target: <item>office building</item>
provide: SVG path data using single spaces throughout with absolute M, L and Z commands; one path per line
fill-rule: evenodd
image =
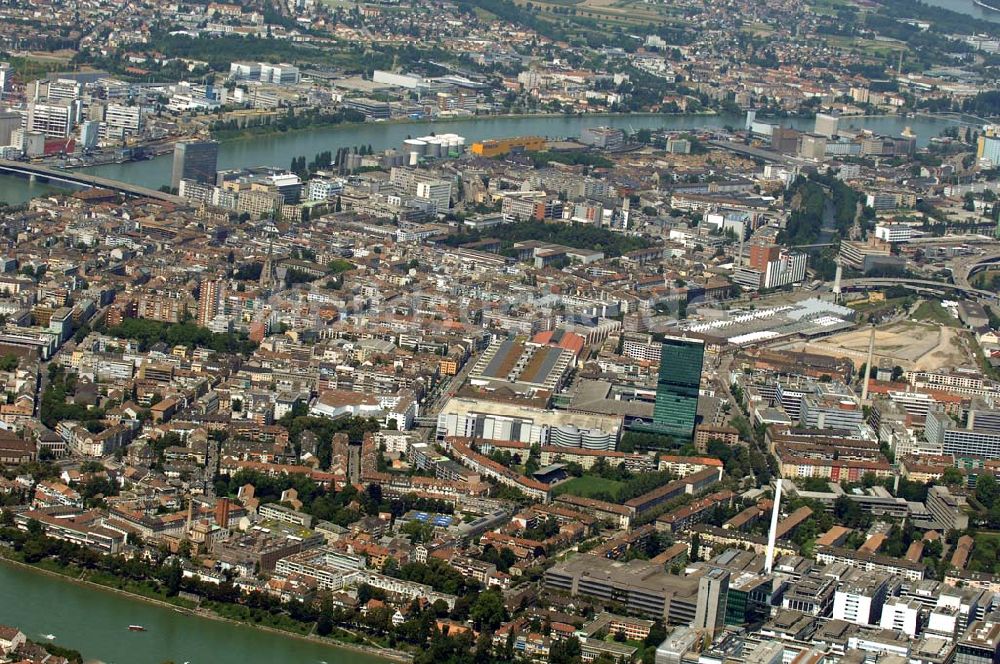
M 723 629 L 725 623 L 730 574 L 726 569 L 714 568 L 698 579 L 699 588 L 694 627 L 705 630 L 712 635 Z
M 889 589 L 890 576 L 866 571 L 856 570 L 842 580 L 841 586 L 835 591 L 832 616 L 836 620 L 840 620 L 864 626 L 880 625 L 883 609 Z
M 5 99 L 6 98 L 11 86 L 13 75 L 12 71 L 8 62 L 0 62 L 0 100 Z
M 681 664 L 685 654 L 694 650 L 703 638 L 700 632 L 691 627 L 679 627 L 669 634 L 667 638 L 656 648 L 654 664 Z
M 257 62 L 232 62 L 230 65 L 230 78 L 237 80 L 260 80 L 261 76 L 261 63 Z
M 575 597 L 583 596 L 622 603 L 630 613 L 663 620 L 666 624 L 691 625 L 695 622 L 701 600 L 701 586 L 698 578 L 667 574 L 661 566 L 647 561 L 634 560 L 626 563 L 590 556 L 578 556 L 547 570 L 544 575 L 544 585 L 548 589 L 566 593 Z M 725 612 L 709 606 L 708 598 L 702 615 L 712 618 Z
M 968 628 L 958 642 L 956 647 L 954 664 L 997 664 L 1000 660 L 1000 623 L 977 620 Z
M 813 429 L 833 429 L 854 431 L 864 423 L 864 414 L 860 403 L 850 388 L 840 383 L 815 383 L 813 393 L 802 396 L 801 421 L 803 426 Z
M 799 153 L 801 157 L 814 160 L 823 160 L 826 154 L 827 137 L 812 133 L 802 134 Z
M 941 410 L 933 410 L 928 412 L 925 424 L 925 436 L 928 443 L 939 446 L 944 453 L 960 457 L 1000 458 L 1000 432 L 976 427 L 976 418 L 972 418 L 969 424 L 977 428 L 961 428 L 948 414 Z
M 936 523 L 944 531 L 956 530 L 963 531 L 969 527 L 968 505 L 965 496 L 952 494 L 948 487 L 943 485 L 936 485 L 929 488 L 925 505 L 927 509 L 933 516 Z
M 644 429 L 672 436 L 680 440 L 692 440 L 696 420 L 701 374 L 704 352 L 704 343 L 699 340 L 668 336 L 663 341 L 661 347 L 661 355 L 652 423 L 648 425 L 640 424 L 635 428 Z
M 888 243 L 896 243 L 907 242 L 912 238 L 913 228 L 909 225 L 897 223 L 881 223 L 876 226 L 875 233 L 876 238 Z
M 101 130 L 101 123 L 97 121 L 84 121 L 79 128 L 79 140 L 80 148 L 85 151 L 93 150 L 97 148 L 99 142 Z
M 222 280 L 207 280 L 201 282 L 199 287 L 198 310 L 198 324 L 203 327 L 207 327 L 219 312 L 222 296 L 223 284 Z
M 29 131 L 19 128 L 12 131 L 11 138 L 11 145 L 21 151 L 25 157 L 37 157 L 44 154 L 45 141 L 46 137 L 43 133 Z
M 0 111 L 0 146 L 12 145 L 12 136 L 14 131 L 20 129 L 22 120 L 21 114 L 15 111 Z
M 218 143 L 214 141 L 188 141 L 175 144 L 174 149 L 171 185 L 174 189 L 179 189 L 180 179 L 190 179 L 196 182 L 210 184 L 215 182 L 217 169 L 218 155 Z
M 817 113 L 815 119 L 814 133 L 827 138 L 833 138 L 837 136 L 839 131 L 839 118 L 837 115 L 824 113 Z
M 300 73 L 298 68 L 288 63 L 271 64 L 267 63 L 259 63 L 259 77 L 262 82 L 280 85 L 288 85 L 298 83 L 300 79 Z
M 40 133 L 49 138 L 67 138 L 71 136 L 76 125 L 79 121 L 81 106 L 80 101 L 68 100 L 61 100 L 47 103 L 31 102 L 28 106 L 28 112 L 26 128 L 30 132 Z
M 783 154 L 798 154 L 801 136 L 801 132 L 793 128 L 776 128 L 771 135 L 771 145 L 773 150 Z
M 277 173 L 267 176 L 265 182 L 269 185 L 281 196 L 284 203 L 289 204 L 294 204 L 299 202 L 303 186 L 300 177 L 292 173 Z
M 143 120 L 141 107 L 112 103 L 105 106 L 104 119 L 108 138 L 120 139 L 138 134 L 142 130 Z
M 308 181 L 306 197 L 308 201 L 321 201 L 335 199 L 343 192 L 344 186 L 344 182 L 340 180 L 330 180 L 319 178 L 314 178 Z
M 583 128 L 580 135 L 580 142 L 599 148 L 611 150 L 621 148 L 624 144 L 624 134 L 622 130 L 608 127 Z
M 436 212 L 446 212 L 451 206 L 451 200 L 452 182 L 447 180 L 430 180 L 428 181 L 417 181 L 415 187 L 415 194 L 418 199 L 430 201 L 434 206 Z
M 588 449 L 616 449 L 623 417 L 562 410 L 546 410 L 527 405 L 509 404 L 481 399 L 455 398 L 449 399 L 438 415 L 437 434 L 439 441 L 452 436 L 490 440 L 513 441 L 544 445 L 554 444 L 558 441 L 566 443 L 571 424 L 578 431 L 579 437 L 567 444 L 575 448 L 573 442 L 578 441 Z
M 77 80 L 71 79 L 62 78 L 54 80 L 40 80 L 35 82 L 36 92 L 35 100 L 38 100 L 43 98 L 50 102 L 62 100 L 70 101 L 78 99 L 83 95 L 84 88 L 82 82 Z
M 977 155 L 978 159 L 983 160 L 993 167 L 1000 165 L 1000 137 L 996 136 L 982 136 L 978 138 Z
M 343 100 L 343 107 L 350 109 L 355 110 L 365 115 L 366 118 L 373 119 L 389 119 L 391 115 L 391 108 L 389 103 L 368 98 L 360 98 L 351 98 Z
M 776 288 L 800 282 L 805 279 L 807 262 L 807 255 L 803 253 L 790 251 L 781 251 L 776 258 L 768 262 L 763 277 L 763 288 L 767 289 Z
M 880 623 L 881 628 L 904 633 L 911 637 L 915 637 L 920 624 L 921 603 L 914 599 L 908 599 L 901 597 L 896 597 L 885 603 L 883 607 Z

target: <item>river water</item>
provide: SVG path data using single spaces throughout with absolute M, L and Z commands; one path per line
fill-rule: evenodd
M 326 150 L 335 152 L 338 148 L 371 145 L 374 150 L 401 147 L 403 139 L 431 134 L 455 133 L 466 137 L 468 146 L 475 140 L 523 135 L 539 135 L 551 138 L 577 137 L 584 128 L 604 125 L 630 130 L 646 128 L 676 130 L 707 128 L 743 127 L 745 117 L 730 114 L 710 115 L 543 116 L 522 118 L 479 118 L 470 120 L 403 123 L 374 123 L 333 126 L 225 141 L 220 145 L 218 169 L 258 166 L 274 166 L 287 168 L 293 158 L 303 155 L 310 161 L 316 153 Z M 93 167 L 85 170 L 98 175 L 155 189 L 170 182 L 172 156 L 166 155 L 151 160 Z M 842 126 L 866 128 L 882 134 L 899 135 L 905 127 L 911 127 L 918 137 L 918 145 L 924 145 L 950 124 L 947 120 L 923 118 L 886 117 L 844 118 Z M 15 204 L 46 193 L 39 184 L 31 189 L 27 180 L 12 176 L 0 176 L 0 200 Z M 791 118 L 783 121 L 784 125 L 812 131 L 814 120 Z
M 244 626 L 180 613 L 171 609 L 27 569 L 0 562 L 0 623 L 20 628 L 31 640 L 43 642 L 48 634 L 55 635 L 54 644 L 80 651 L 87 662 L 101 661 L 110 664 L 161 664 L 167 661 L 195 664 L 366 664 L 386 664 L 387 660 L 366 654 L 285 636 Z M 131 624 L 142 624 L 147 632 L 129 632 L 127 626 Z
M 1000 12 L 989 10 L 977 5 L 971 0 L 921 0 L 926 4 L 939 7 L 975 17 L 975 18 L 995 23 L 1000 22 Z M 1000 0 L 993 2 L 989 0 L 985 0 L 986 4 L 990 4 L 994 6 L 1000 7 Z

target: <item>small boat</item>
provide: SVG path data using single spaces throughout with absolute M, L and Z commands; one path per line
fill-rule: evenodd
M 42 637 L 48 640 L 53 640 L 57 637 L 53 634 L 43 634 Z
M 134 624 L 128 626 L 128 630 L 133 631 L 139 632 L 143 632 L 147 630 L 146 629 L 145 627 L 141 625 L 134 625 Z

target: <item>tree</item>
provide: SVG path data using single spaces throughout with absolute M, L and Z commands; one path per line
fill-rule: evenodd
M 327 636 L 333 632 L 333 627 L 334 627 L 332 619 L 328 612 L 322 610 L 316 624 L 316 633 L 322 636 Z
M 651 627 L 648 635 L 644 640 L 644 645 L 656 647 L 665 640 L 667 636 L 667 632 L 661 621 L 655 621 Z
M 13 371 L 19 367 L 19 359 L 17 355 L 10 353 L 12 354 L 6 354 L 0 357 L 0 370 L 10 372 L 8 371 Z
M 502 596 L 499 591 L 492 589 L 480 593 L 470 610 L 470 617 L 473 621 L 475 628 L 480 631 L 495 631 L 507 618 Z
M 572 637 L 560 640 L 553 643 L 550 649 L 549 660 L 550 664 L 576 664 L 580 661 L 581 655 L 581 650 L 580 643 L 577 637 Z
M 992 474 L 984 473 L 977 477 L 975 496 L 977 500 L 988 509 L 992 508 L 995 504 L 1000 493 L 1000 484 L 999 486 L 996 479 Z
M 960 486 L 965 484 L 965 476 L 957 467 L 949 467 L 942 473 L 941 480 L 943 484 L 950 486 Z
M 178 594 L 183 576 L 182 570 L 179 562 L 175 560 L 167 569 L 164 578 L 164 584 L 168 596 L 175 596 Z

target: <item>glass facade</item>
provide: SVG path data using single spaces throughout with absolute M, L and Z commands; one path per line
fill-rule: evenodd
M 218 156 L 218 143 L 214 141 L 189 141 L 176 143 L 174 149 L 171 186 L 175 189 L 179 188 L 180 179 L 190 179 L 200 183 L 215 185 Z
M 704 352 L 704 344 L 699 341 L 675 337 L 667 337 L 662 341 L 661 356 L 653 416 L 652 430 L 671 436 L 683 441 L 692 440 L 696 419 L 700 382 Z

